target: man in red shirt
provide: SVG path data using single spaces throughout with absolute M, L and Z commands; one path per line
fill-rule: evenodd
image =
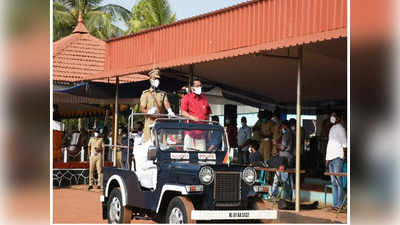
M 191 92 L 183 97 L 181 101 L 181 114 L 185 117 L 192 121 L 208 120 L 209 116 L 212 112 L 210 106 L 206 97 L 201 94 L 202 85 L 200 80 L 194 80 L 191 88 Z M 184 145 L 184 150 L 193 150 L 204 151 L 206 150 L 205 135 L 204 131 L 198 130 L 194 130 L 189 132 L 185 132 Z

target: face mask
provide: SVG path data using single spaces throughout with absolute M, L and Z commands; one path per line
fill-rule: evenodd
M 122 130 L 118 130 L 118 131 L 119 136 L 122 132 Z
M 274 117 L 270 119 L 273 120 L 271 121 L 276 122 L 276 119 Z
M 284 134 L 287 132 L 286 129 L 283 128 L 281 131 L 283 135 Z
M 155 88 L 157 88 L 158 87 L 160 83 L 158 79 L 153 80 L 151 81 L 151 85 Z
M 294 131 L 295 131 L 296 127 L 295 126 L 291 126 L 291 130 Z
M 241 123 L 243 128 L 244 127 L 246 126 L 246 123 L 243 122 Z
M 230 123 L 230 120 L 226 119 L 228 120 L 225 120 L 225 123 L 228 124 Z
M 334 124 L 335 122 L 336 124 L 336 118 L 333 116 L 330 117 L 330 122 Z
M 193 90 L 194 93 L 198 95 L 200 95 L 202 92 L 202 88 L 200 87 L 194 87 Z
M 96 137 L 98 137 L 99 133 L 97 132 L 95 132 L 94 135 Z

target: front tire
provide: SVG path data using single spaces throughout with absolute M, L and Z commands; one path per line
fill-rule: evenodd
M 172 199 L 169 204 L 165 218 L 167 220 L 164 222 L 171 224 L 181 224 L 196 223 L 196 221 L 191 219 L 191 213 L 194 208 L 193 204 L 189 198 L 181 196 L 177 196 Z
M 122 194 L 120 188 L 118 187 L 119 188 L 114 188 L 111 192 L 109 199 L 108 197 L 107 208 L 107 214 L 108 222 L 111 223 L 120 223 L 118 224 L 125 223 L 130 223 L 132 216 L 132 210 L 128 208 L 123 206 L 122 201 Z

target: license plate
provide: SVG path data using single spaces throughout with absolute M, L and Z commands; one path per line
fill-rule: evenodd
M 277 211 L 275 210 L 227 210 L 229 211 L 223 210 L 220 211 L 216 210 L 193 210 L 191 215 L 193 220 L 229 220 L 252 219 L 276 219 L 277 217 Z

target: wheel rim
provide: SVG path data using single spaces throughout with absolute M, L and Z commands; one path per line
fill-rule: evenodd
M 181 210 L 179 208 L 175 207 L 176 208 L 173 208 L 169 217 L 169 223 L 174 224 L 182 224 L 184 223 L 183 218 L 183 214 Z
M 109 211 L 110 213 L 110 217 L 111 223 L 119 223 L 121 216 L 121 205 L 120 200 L 116 197 L 114 197 L 111 202 Z

